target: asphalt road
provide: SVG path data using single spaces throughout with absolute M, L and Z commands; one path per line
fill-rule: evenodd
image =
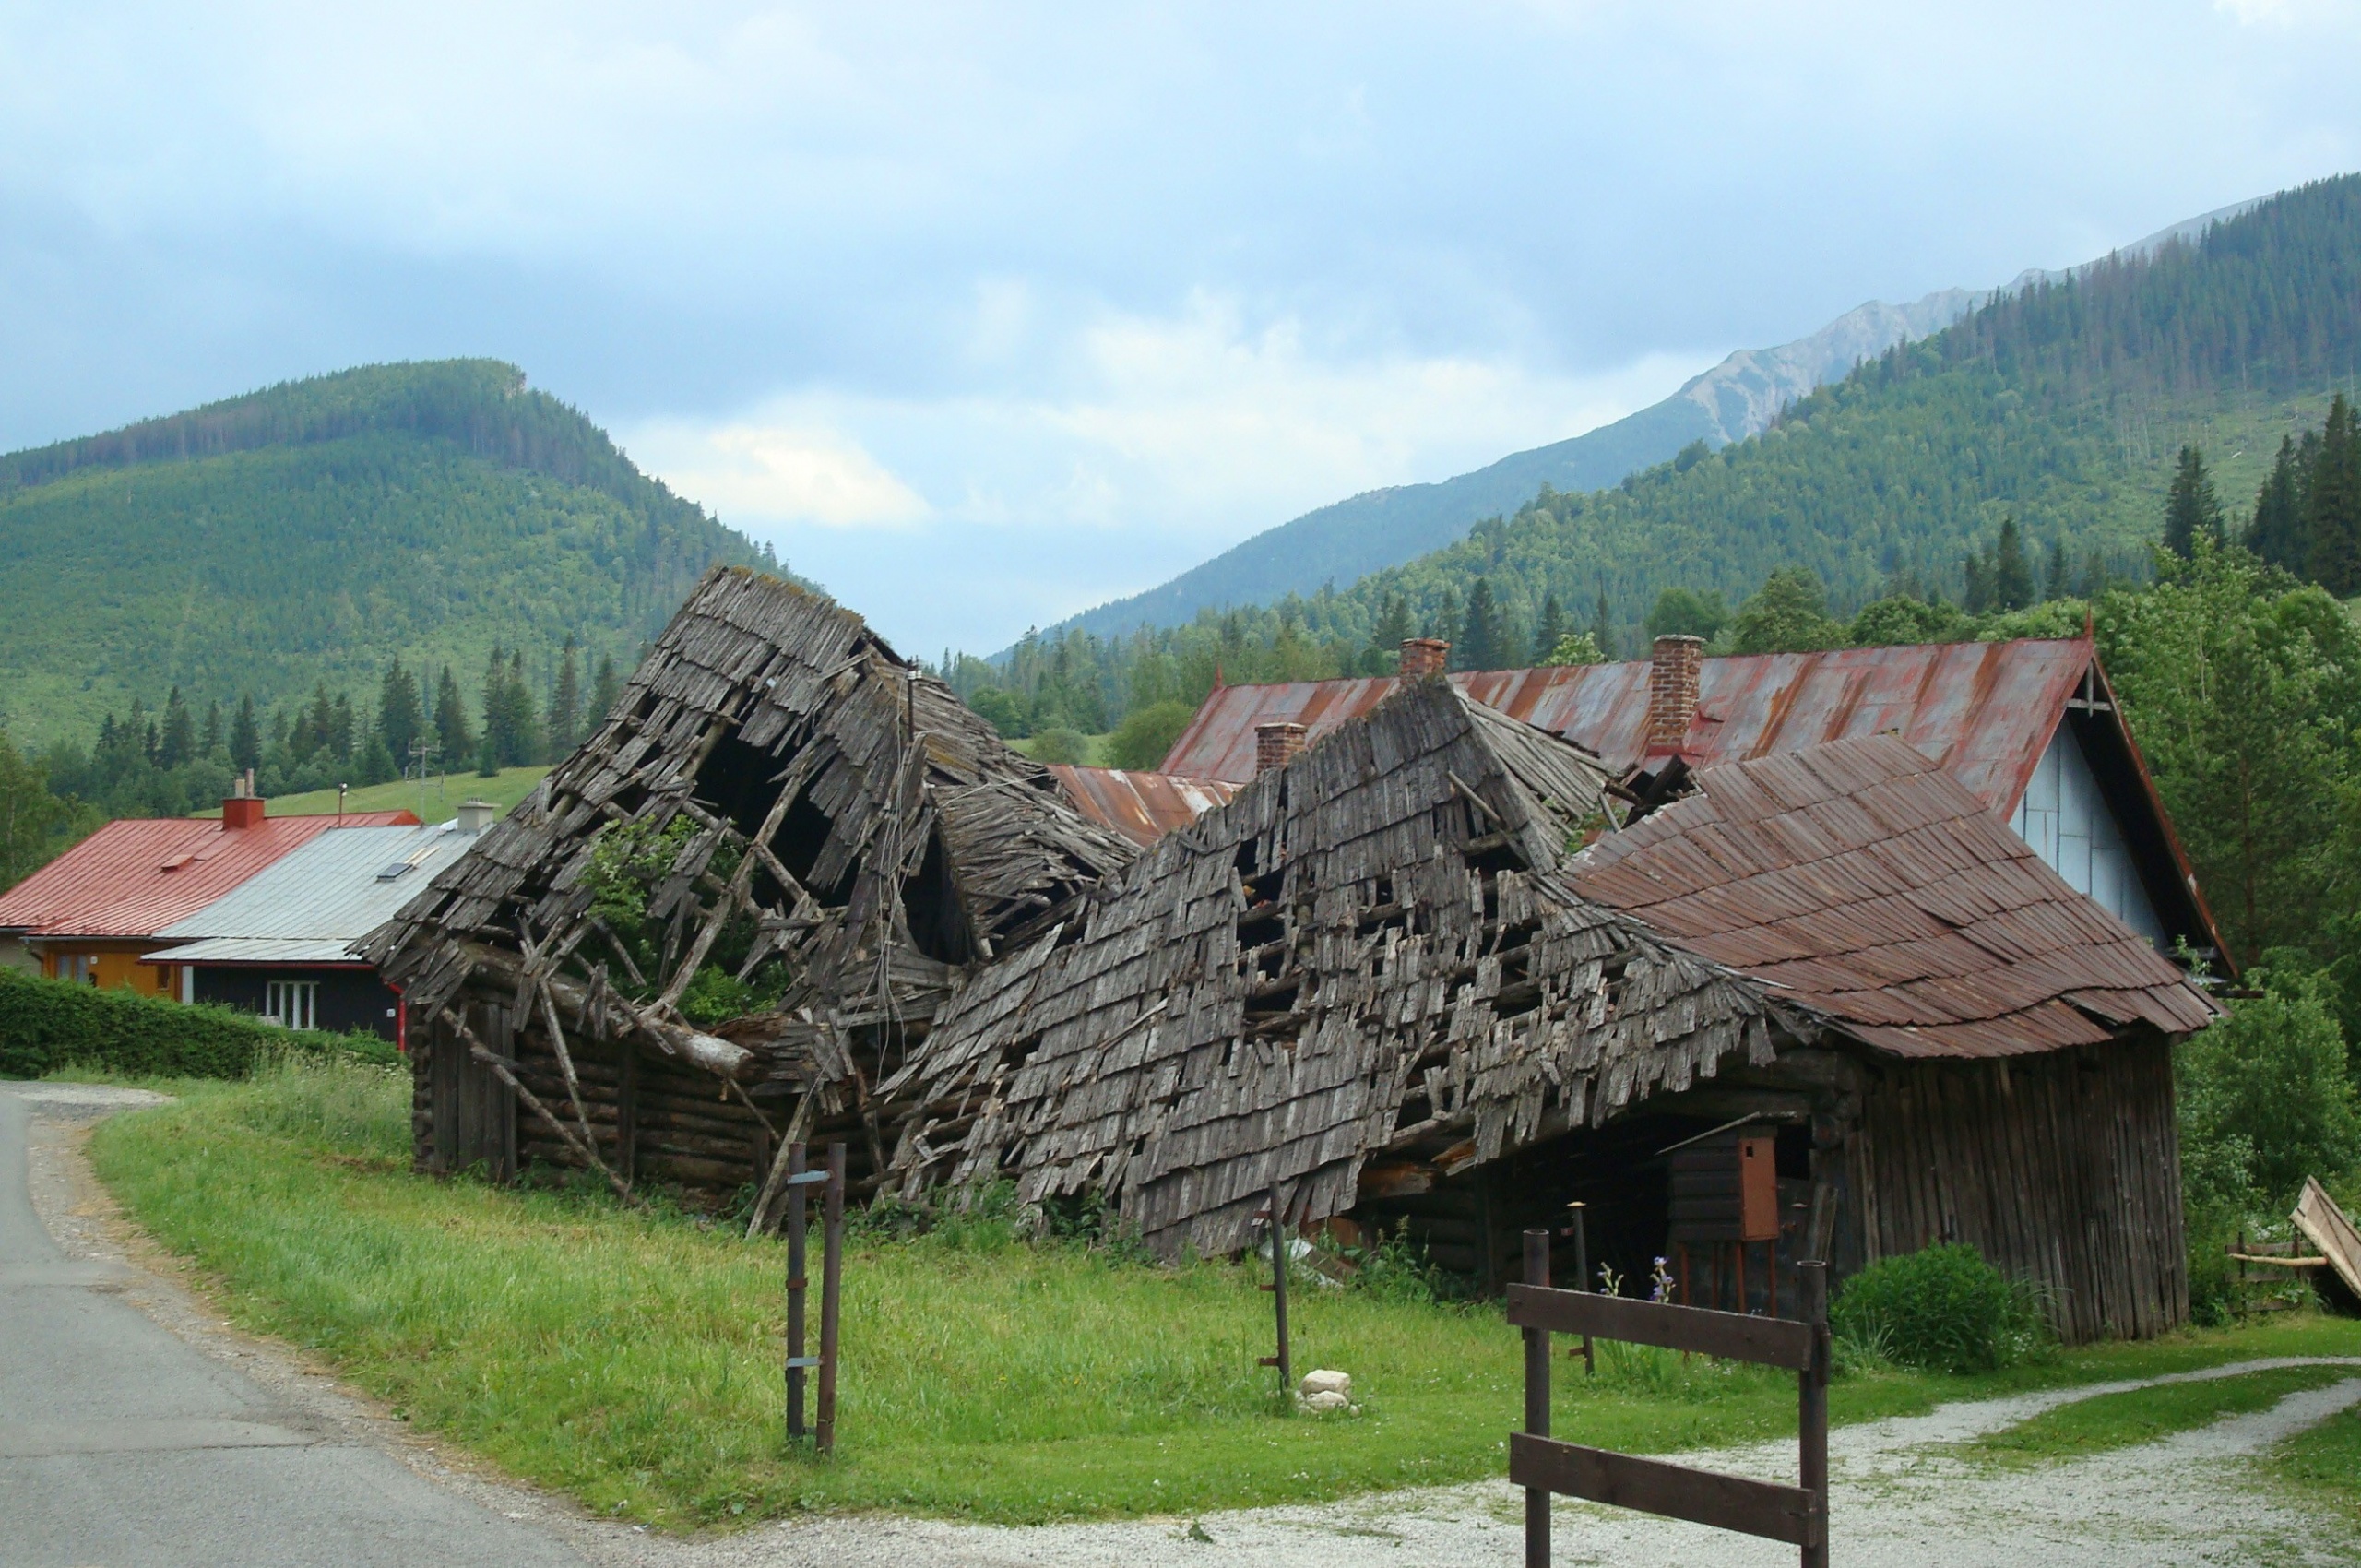
M 386 1453 L 274 1394 L 241 1370 L 183 1341 L 122 1296 L 135 1271 L 121 1263 L 74 1260 L 51 1238 L 33 1208 L 28 1185 L 29 1100 L 0 1086 L 0 1568 L 378 1568 L 582 1566 L 584 1559 L 561 1542 L 433 1482 Z

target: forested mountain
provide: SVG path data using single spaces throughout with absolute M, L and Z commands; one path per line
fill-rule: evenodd
M 152 711 L 176 685 L 193 707 L 306 696 L 317 686 L 369 694 L 396 656 L 422 671 L 451 665 L 470 683 L 496 645 L 521 658 L 537 683 L 554 678 L 563 644 L 575 637 L 588 666 L 611 656 L 626 668 L 702 571 L 716 561 L 765 564 L 767 554 L 636 469 L 599 428 L 500 362 L 472 360 L 373 366 L 290 384 L 102 434 L 0 457 L 0 723 L 21 742 L 93 736 L 103 714 L 140 698 Z
M 1453 637 L 1462 663 L 1536 659 L 1564 632 L 1591 628 L 1604 651 L 1633 651 L 1667 588 L 1738 605 L 1781 568 L 1807 571 L 1827 587 L 1837 619 L 1893 590 L 1957 601 L 1972 600 L 1971 556 L 1988 572 L 2008 522 L 2043 591 L 2088 592 L 2096 578 L 2145 577 L 2182 446 L 2198 451 L 2242 533 L 2284 440 L 2326 428 L 2331 394 L 2361 377 L 2361 175 L 2322 182 L 2260 203 L 2190 236 L 2004 291 L 1945 331 L 1895 349 L 1794 404 L 1763 434 L 1714 452 L 1703 442 L 1614 487 L 1585 493 L 1544 493 L 1445 549 L 1332 592 L 1274 598 L 1176 628 L 1108 640 L 1079 632 L 1028 639 L 1002 670 L 967 659 L 948 659 L 955 682 L 1021 725 L 1106 729 L 1138 707 L 1198 701 L 1218 671 L 1229 681 L 1305 678 L 1391 665 L 1394 640 L 1414 631 Z M 1468 635 L 1479 583 L 1487 636 Z
M 1952 288 L 1899 305 L 1872 300 L 1797 340 L 1773 349 L 1738 350 L 1655 405 L 1577 437 L 1511 455 L 1475 471 L 1439 482 L 1387 487 L 1324 506 L 1251 538 L 1156 588 L 1093 609 L 1049 629 L 1050 637 L 1078 629 L 1102 636 L 1186 624 L 1203 609 L 1274 602 L 1287 593 L 1310 595 L 1329 582 L 1341 587 L 1457 541 L 1479 520 L 1513 512 L 1545 489 L 1578 493 L 1604 489 L 1671 458 L 1699 439 L 1714 451 L 1767 430 L 1786 406 L 1898 345 L 1940 331 L 1992 299 L 1995 291 Z M 2244 202 L 2170 226 L 2117 252 L 2117 260 L 2146 258 L 2172 242 L 2197 239 L 2207 228 L 2254 205 Z M 2006 287 L 2012 291 L 2072 277 L 2078 269 L 2025 272 Z

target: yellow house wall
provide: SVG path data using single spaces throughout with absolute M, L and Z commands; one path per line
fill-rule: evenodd
M 169 996 L 172 994 L 173 967 L 142 963 L 136 948 L 120 949 L 71 945 L 50 946 L 45 944 L 41 953 L 42 974 L 53 979 L 72 971 L 74 957 L 86 956 L 91 960 L 91 982 L 101 988 L 122 988 L 150 995 Z

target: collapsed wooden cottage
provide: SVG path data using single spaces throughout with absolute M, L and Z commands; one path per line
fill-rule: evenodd
M 2034 857 L 1963 789 L 1911 748 L 1884 737 L 1700 772 L 1699 793 L 1574 854 L 1608 820 L 1603 768 L 1583 750 L 1430 680 L 1413 683 L 1157 844 L 1063 924 L 976 976 L 882 1093 L 904 1119 L 895 1160 L 906 1191 L 1007 1177 L 1034 1203 L 1098 1189 L 1165 1254 L 1240 1249 L 1274 1183 L 1289 1224 L 1406 1227 L 1439 1263 L 1497 1284 L 1524 1227 L 1563 1228 L 1571 1200 L 1588 1205 L 1596 1259 L 1642 1278 L 1675 1232 L 1673 1172 L 1717 1148 L 1763 1160 L 1772 1219 L 1754 1278 L 1777 1283 L 1798 1256 L 1829 1255 L 1841 1275 L 1881 1256 L 1954 1238 L 2051 1287 L 2068 1336 L 2154 1333 L 2186 1313 L 2167 1043 L 2212 1016 L 2188 978 Z M 1707 1212 L 1683 1293 L 1733 1306 L 1747 1253 L 1720 1246 Z
M 422 1170 L 483 1167 L 505 1179 L 531 1161 L 601 1170 L 619 1189 L 647 1178 L 726 1193 L 772 1173 L 783 1139 L 840 1135 L 851 1143 L 856 1182 L 873 1182 L 891 1142 L 872 1087 L 918 1043 L 970 968 L 1061 926 L 1082 896 L 1136 853 L 1131 842 L 1077 814 L 1042 769 L 1014 753 L 944 686 L 896 655 L 858 616 L 794 586 L 741 570 L 716 569 L 677 613 L 593 736 L 361 949 L 404 994 L 412 1020 L 415 1154 Z

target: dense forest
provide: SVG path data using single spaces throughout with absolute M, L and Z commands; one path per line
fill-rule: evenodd
M 1781 569 L 1804 569 L 1824 586 L 1836 620 L 1897 595 L 1983 611 L 1981 572 L 2011 523 L 2045 595 L 2145 579 L 2182 446 L 2213 455 L 2216 485 L 2243 504 L 2274 474 L 2273 450 L 2323 425 L 2331 396 L 2361 373 L 2361 177 L 2343 177 L 2285 193 L 2188 242 L 1999 297 L 1944 332 L 1899 348 L 1791 406 L 1767 433 L 1713 453 L 1702 442 L 1615 488 L 1580 495 L 1547 491 L 1443 551 L 1353 583 L 1123 637 L 1029 637 L 1001 663 L 945 653 L 943 670 L 977 706 L 1016 733 L 1055 728 L 1103 731 L 1146 705 L 1199 701 L 1214 682 L 1303 678 L 1391 667 L 1393 634 L 1403 627 L 1454 639 L 1456 659 L 1514 664 L 1546 656 L 1561 626 L 1594 628 L 1605 651 L 1636 649 L 1666 589 L 1738 603 Z M 1469 638 L 1468 614 L 1480 598 L 1497 636 Z
M 251 697 L 267 708 L 312 693 L 373 684 L 392 658 L 480 671 L 496 645 L 548 680 L 569 636 L 587 657 L 631 660 L 706 566 L 719 560 L 777 568 L 767 553 L 640 473 L 597 426 L 494 361 L 374 366 L 292 384 L 102 435 L 0 457 L 0 531 L 12 568 L 0 578 L 0 718 L 22 741 L 93 742 L 101 717 L 137 699 L 154 713 L 174 685 L 197 707 Z

